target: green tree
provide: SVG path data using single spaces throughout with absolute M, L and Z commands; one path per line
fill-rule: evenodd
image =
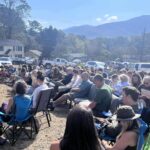
M 40 32 L 42 31 L 42 26 L 38 21 L 34 20 L 33 21 L 29 21 L 29 28 L 28 32 L 31 36 L 35 36 Z
M 23 34 L 21 33 L 25 32 L 25 27 L 26 27 L 23 19 L 25 18 L 28 13 L 30 9 L 30 7 L 26 1 L 27 0 L 0 0 L 0 23 L 2 27 L 3 31 L 3 38 L 10 39 L 11 39 L 15 37 L 16 39 L 17 35 L 15 34 Z
M 48 28 L 46 28 L 41 31 L 37 37 L 37 40 L 39 44 L 41 44 L 42 49 L 43 53 L 42 54 L 44 58 L 48 58 L 51 57 L 51 52 L 54 51 L 57 43 L 58 37 L 59 39 L 60 32 L 51 26 Z

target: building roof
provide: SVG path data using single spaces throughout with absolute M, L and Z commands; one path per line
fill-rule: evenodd
M 28 51 L 38 56 L 39 58 L 41 56 L 42 52 L 38 50 L 30 50 Z
M 23 46 L 23 45 L 20 41 L 16 40 L 12 40 L 11 39 L 7 40 L 0 40 L 0 46 Z

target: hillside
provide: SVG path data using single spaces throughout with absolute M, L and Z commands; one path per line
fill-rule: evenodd
M 82 35 L 88 38 L 106 37 L 113 37 L 124 36 L 128 36 L 139 35 L 143 33 L 145 29 L 145 32 L 150 32 L 150 15 L 145 15 L 143 16 L 142 16 L 130 19 L 131 20 L 116 22 L 104 24 L 97 26 L 93 26 L 87 25 L 72 27 L 64 30 L 64 32 L 68 34 L 71 33 L 77 35 Z

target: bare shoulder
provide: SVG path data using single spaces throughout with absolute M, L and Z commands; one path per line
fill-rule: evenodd
M 128 137 L 132 137 L 130 138 L 137 137 L 137 133 L 134 131 L 127 131 L 122 135 L 127 138 Z
M 59 143 L 60 145 L 60 141 L 56 141 L 52 142 L 50 149 L 51 150 L 60 150 Z
M 122 136 L 122 140 L 123 138 L 125 142 L 128 138 L 128 144 L 131 146 L 135 146 L 137 142 L 138 136 L 138 134 L 134 131 L 129 131 L 125 132 Z

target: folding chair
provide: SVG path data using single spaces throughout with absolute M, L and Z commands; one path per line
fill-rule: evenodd
M 50 101 L 53 96 L 53 94 L 54 88 L 49 88 L 45 90 L 43 90 L 41 91 L 38 97 L 37 102 L 36 108 L 35 108 L 34 112 L 35 116 L 37 112 L 43 112 L 43 113 L 46 117 L 48 125 L 50 128 L 50 123 L 51 119 L 50 110 L 48 107 L 48 105 Z
M 144 134 L 146 131 L 148 127 L 146 123 L 140 118 L 138 120 L 139 130 L 139 134 L 137 146 L 137 150 L 143 150 L 145 140 L 144 139 Z
M 30 139 L 32 138 L 33 128 L 33 122 L 34 124 L 35 131 L 37 129 L 36 124 L 34 118 L 32 114 L 30 114 L 29 110 L 31 106 L 32 102 L 28 97 L 21 97 L 18 96 L 16 97 L 22 99 L 18 101 L 17 102 L 16 104 L 15 100 L 16 96 L 14 99 L 14 108 L 12 114 L 9 115 L 11 119 L 10 120 L 7 124 L 9 125 L 4 128 L 4 133 L 8 139 L 12 146 L 13 145 L 14 145 L 22 133 L 23 133 Z M 28 134 L 27 127 L 30 127 L 30 134 L 29 132 Z M 7 132 L 7 131 L 11 131 L 9 135 Z M 29 125 L 30 123 L 30 126 Z M 13 128 L 10 128 L 11 127 Z M 37 134 L 37 131 L 36 132 Z

